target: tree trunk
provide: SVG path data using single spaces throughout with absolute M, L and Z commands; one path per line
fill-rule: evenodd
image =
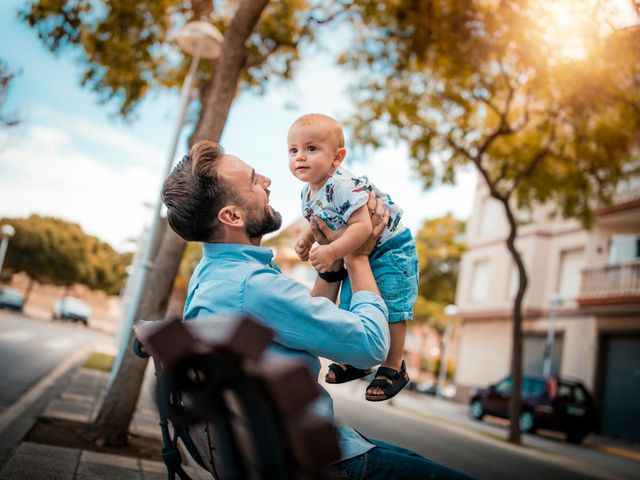
M 510 206 L 508 200 L 502 200 L 510 230 L 506 243 L 507 247 L 517 267 L 519 275 L 519 283 L 513 306 L 513 323 L 511 369 L 512 389 L 509 404 L 509 417 L 510 421 L 509 434 L 509 442 L 516 444 L 521 444 L 521 435 L 519 421 L 521 410 L 522 361 L 522 306 L 523 298 L 527 288 L 528 280 L 524 264 L 520 253 L 516 247 L 515 242 L 517 235 L 517 224 Z
M 246 56 L 245 43 L 253 31 L 262 12 L 268 4 L 268 0 L 244 0 L 240 5 L 225 36 L 221 55 L 215 64 L 215 74 L 211 89 L 206 89 L 207 94 L 203 98 L 201 114 L 195 131 L 191 138 L 191 143 L 205 139 L 216 141 L 220 138 L 231 105 L 235 97 Z M 129 347 L 123 358 L 121 366 L 107 395 L 96 420 L 87 430 L 86 434 L 98 445 L 110 445 L 118 446 L 126 444 L 128 428 L 135 409 L 147 361 L 138 358 Z M 143 295 L 143 300 L 136 318 L 149 319 L 156 319 L 164 317 L 173 285 L 182 257 L 186 243 L 169 228 L 166 228 L 154 266 L 150 271 Z

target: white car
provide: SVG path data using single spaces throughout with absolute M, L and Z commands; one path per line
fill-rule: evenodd
M 54 303 L 52 314 L 53 319 L 68 319 L 75 322 L 77 321 L 81 322 L 86 326 L 88 325 L 88 321 L 91 314 L 91 310 L 87 303 L 80 299 L 75 297 L 66 296 L 59 299 Z

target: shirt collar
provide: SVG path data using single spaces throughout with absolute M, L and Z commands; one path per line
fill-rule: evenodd
M 203 243 L 203 255 L 209 258 L 223 258 L 242 259 L 253 260 L 267 264 L 271 263 L 273 259 L 273 252 L 270 248 L 243 244 L 217 243 Z

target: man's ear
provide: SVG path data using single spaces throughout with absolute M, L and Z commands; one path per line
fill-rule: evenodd
M 337 149 L 336 152 L 334 159 L 332 163 L 334 168 L 336 168 L 340 166 L 344 159 L 346 155 L 346 148 L 342 147 Z
M 244 227 L 244 217 L 243 212 L 241 208 L 235 205 L 228 205 L 219 210 L 217 217 L 218 221 L 222 224 L 232 227 Z

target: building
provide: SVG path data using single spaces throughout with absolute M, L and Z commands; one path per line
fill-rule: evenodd
M 593 392 L 600 407 L 599 431 L 604 434 L 639 441 L 640 437 L 640 181 L 621 185 L 612 206 L 598 209 L 595 223 L 591 230 L 586 230 L 576 221 L 552 216 L 549 208 L 540 208 L 526 217 L 521 215 L 517 247 L 522 253 L 529 277 L 529 286 L 523 302 L 524 324 L 523 367 L 526 374 L 541 374 L 547 333 L 554 322 L 555 339 L 552 350 L 552 372 L 579 379 Z M 517 271 L 505 245 L 507 226 L 501 205 L 489 196 L 486 186 L 478 185 L 472 214 L 467 225 L 468 250 L 462 259 L 456 299 L 462 322 L 456 377 L 459 400 L 466 401 L 472 388 L 490 384 L 507 375 L 510 369 L 512 324 L 512 303 L 517 287 Z M 560 304 L 549 301 L 555 296 L 561 300 Z

